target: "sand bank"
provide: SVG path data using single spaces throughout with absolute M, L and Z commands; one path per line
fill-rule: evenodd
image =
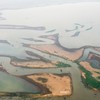
M 60 75 L 62 76 L 58 75 L 51 74 L 43 73 L 45 74 L 40 74 L 27 76 L 27 78 L 32 80 L 40 84 L 41 84 L 47 88 L 48 88 L 51 93 L 47 94 L 45 93 L 47 97 L 48 95 L 55 96 L 70 96 L 72 93 L 72 85 L 71 78 L 67 75 Z

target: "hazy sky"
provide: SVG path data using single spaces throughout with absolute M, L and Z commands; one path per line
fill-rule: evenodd
M 74 3 L 79 2 L 100 2 L 100 0 L 0 0 L 0 9 L 5 9 L 18 8 L 32 7 L 37 6 L 42 6 L 51 5 L 60 4 L 68 3 L 72 3 L 76 2 Z

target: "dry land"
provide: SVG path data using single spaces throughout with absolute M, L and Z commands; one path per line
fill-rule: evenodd
M 30 47 L 41 51 L 46 53 L 54 55 L 59 56 L 63 58 L 68 59 L 73 61 L 78 59 L 82 56 L 83 50 L 83 49 L 78 50 L 73 52 L 68 52 L 70 51 L 65 50 L 59 46 L 59 47 L 55 44 L 51 44 L 47 45 L 30 45 Z M 36 68 L 45 68 L 58 67 L 56 65 L 58 62 L 53 61 L 51 62 L 39 60 L 29 61 L 24 61 L 26 62 L 22 61 L 23 62 L 19 61 L 14 61 L 14 60 L 10 63 L 13 64 L 15 66 L 27 67 Z
M 77 50 L 73 52 L 68 52 L 70 51 L 65 50 L 59 46 L 58 46 L 55 44 L 50 44 L 46 45 L 30 45 L 30 47 L 36 49 L 47 53 L 52 54 L 65 58 L 73 61 L 78 59 L 82 56 L 83 50 L 84 49 Z
M 52 74 L 42 73 L 44 74 L 39 74 L 35 75 L 37 74 L 33 75 L 27 76 L 27 79 L 31 79 L 30 80 L 42 85 L 43 87 L 47 88 L 49 92 L 47 93 L 45 93 L 41 96 L 70 96 L 72 93 L 72 83 L 71 78 L 66 74 L 67 75 L 62 74 L 64 75 L 58 75 Z M 41 87 L 41 88 L 43 91 L 44 93 L 44 88 Z
M 56 67 L 56 65 L 52 63 L 48 62 L 38 61 L 24 61 L 26 62 L 22 61 L 24 62 L 22 62 L 14 61 L 10 63 L 13 64 L 15 66 L 27 67 L 34 68 L 47 68 Z

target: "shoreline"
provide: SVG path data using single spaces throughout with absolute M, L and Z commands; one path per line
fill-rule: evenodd
M 100 92 L 100 89 L 97 89 L 92 87 L 88 85 L 84 82 L 85 79 L 81 73 L 81 77 L 83 85 L 88 89 L 96 92 Z
M 68 97 L 72 95 L 73 91 L 73 85 L 71 75 L 68 73 L 65 73 L 61 74 L 52 74 L 60 77 L 67 76 L 71 79 L 70 80 L 71 94 L 69 95 L 53 95 L 51 91 L 49 90 L 51 89 L 46 86 L 31 79 L 27 78 L 27 76 L 22 76 L 22 78 L 26 80 L 27 81 L 28 81 L 33 84 L 34 84 L 40 88 L 41 89 L 41 93 L 37 95 L 33 94 L 27 94 L 33 98 L 38 98 L 42 97 L 40 98 L 49 97 L 60 97 L 67 96 Z M 39 73 L 40 74 L 32 74 L 35 75 L 43 75 Z M 48 73 L 47 72 L 47 74 L 48 74 Z M 30 75 L 29 74 L 29 76 L 30 76 Z

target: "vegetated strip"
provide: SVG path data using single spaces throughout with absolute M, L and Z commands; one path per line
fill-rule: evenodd
M 71 67 L 71 65 L 61 62 L 57 62 L 59 63 L 55 64 L 57 67 Z
M 100 90 L 100 81 L 96 80 L 93 76 L 92 78 L 92 73 L 84 68 L 84 67 L 79 64 L 79 62 L 76 63 L 78 64 L 81 71 L 85 73 L 85 77 L 87 78 L 82 77 L 82 81 L 86 87 L 87 85 L 88 88 L 92 88 L 93 89 L 94 88 Z

